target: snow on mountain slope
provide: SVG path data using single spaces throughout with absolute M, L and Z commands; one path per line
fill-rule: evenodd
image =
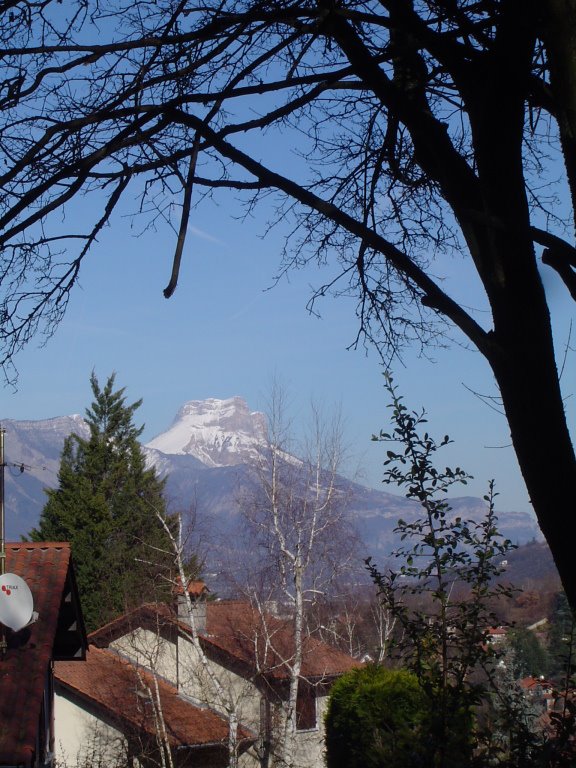
M 166 498 L 171 511 L 183 511 L 185 523 L 192 511 L 210 527 L 212 535 L 230 545 L 233 538 L 234 521 L 239 513 L 238 500 L 243 488 L 251 489 L 255 481 L 250 465 L 266 445 L 264 415 L 250 411 L 243 399 L 236 397 L 225 400 L 190 401 L 181 407 L 171 427 L 146 445 L 147 459 L 166 480 Z M 7 465 L 5 493 L 7 536 L 15 541 L 36 525 L 46 498 L 43 487 L 56 487 L 59 462 L 65 437 L 72 432 L 88 437 L 88 427 L 80 415 L 37 421 L 3 421 L 2 425 L 6 430 L 6 459 Z M 340 478 L 349 502 L 349 513 L 357 522 L 361 537 L 366 543 L 366 552 L 382 561 L 400 544 L 394 531 L 398 518 L 414 520 L 419 513 L 418 505 L 398 495 L 381 490 L 365 488 Z M 503 535 L 518 543 L 541 537 L 534 518 L 526 513 L 502 512 L 499 527 Z M 480 499 L 465 497 L 451 499 L 454 515 L 480 520 L 485 512 L 485 503 Z M 301 462 L 296 458 L 284 453 L 283 458 L 291 463 Z M 25 465 L 25 471 L 20 473 L 19 464 Z
M 170 428 L 146 444 L 147 448 L 169 455 L 186 455 L 194 457 L 209 467 L 223 467 L 246 463 L 256 458 L 266 441 L 266 422 L 263 413 L 249 411 L 246 401 L 239 397 L 233 397 L 225 400 L 211 399 L 200 401 L 189 401 L 180 408 Z

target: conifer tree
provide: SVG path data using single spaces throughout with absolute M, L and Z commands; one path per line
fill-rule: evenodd
M 134 425 L 134 414 L 141 404 L 141 400 L 129 405 L 125 402 L 124 389 L 114 390 L 115 374 L 111 375 L 102 389 L 94 372 L 90 380 L 94 401 L 86 411 L 86 420 L 91 434 L 87 439 L 73 433 L 65 442 L 61 459 L 58 488 L 47 490 L 48 500 L 41 515 L 38 527 L 29 532 L 32 541 L 65 540 L 71 543 L 84 615 L 88 629 L 92 629 L 104 623 L 132 603 L 162 596 L 162 585 L 167 584 L 173 562 L 170 543 L 157 515 L 157 511 L 166 516 L 163 494 L 164 482 L 157 477 L 154 468 L 146 468 L 145 457 L 138 441 L 143 429 Z

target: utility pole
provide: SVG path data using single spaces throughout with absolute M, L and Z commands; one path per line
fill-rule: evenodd
M 3 603 L 0 626 L 0 661 L 4 658 L 7 650 L 6 626 L 17 632 L 33 620 L 33 601 L 28 585 L 16 574 L 8 574 L 8 577 L 13 577 L 17 585 L 9 587 L 3 580 L 2 589 L 6 597 L 11 594 L 12 589 L 17 591 L 10 601 L 11 605 L 7 605 Z M 5 515 L 5 469 L 7 465 L 5 459 L 4 446 L 5 430 L 0 423 L 0 579 L 6 575 L 6 538 Z M 23 621 L 19 621 L 22 610 L 27 611 L 30 606 L 30 616 L 26 615 Z M 18 467 L 21 473 L 28 467 L 22 463 Z M 13 609 L 17 609 L 15 614 Z
M 5 529 L 5 503 L 4 480 L 5 471 L 4 442 L 5 430 L 0 424 L 0 575 L 4 575 L 6 571 Z M 0 659 L 3 659 L 7 649 L 5 630 L 3 624 L 0 629 Z
M 5 429 L 0 425 L 0 575 L 4 575 L 6 571 L 5 530 L 5 503 L 4 480 L 5 470 L 4 443 Z

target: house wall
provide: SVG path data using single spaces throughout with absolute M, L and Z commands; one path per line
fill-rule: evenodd
M 125 765 L 128 745 L 122 733 L 104 720 L 75 703 L 65 690 L 59 685 L 55 689 L 54 704 L 55 734 L 54 743 L 55 762 L 57 768 L 83 768 L 100 765 L 113 768 Z
M 168 640 L 147 629 L 135 628 L 125 635 L 110 643 L 110 648 L 116 650 L 136 663 L 152 670 L 178 687 L 181 692 L 199 704 L 208 706 L 226 717 L 230 703 L 235 707 L 240 721 L 249 727 L 258 730 L 260 721 L 260 694 L 252 682 L 208 659 L 204 665 L 200 657 L 200 652 L 188 638 L 179 637 L 177 644 Z M 218 682 L 224 692 L 220 695 L 214 681 Z
M 210 675 L 214 676 L 222 687 L 226 701 L 233 702 L 240 722 L 259 734 L 265 733 L 264 712 L 262 694 L 251 680 L 245 678 L 222 666 L 210 659 L 206 660 L 211 674 L 203 672 L 203 666 L 198 657 L 198 651 L 188 639 L 180 637 L 178 654 L 180 665 L 180 681 L 181 691 L 195 700 L 212 708 L 226 716 L 226 707 L 220 702 Z M 327 705 L 327 696 L 318 696 L 316 700 L 317 714 L 316 728 L 304 731 L 297 731 L 295 741 L 295 768 L 324 768 L 324 717 Z M 256 748 L 251 748 L 240 760 L 240 768 L 255 768 L 261 765 Z M 272 739 L 277 741 L 281 732 L 281 725 L 284 713 L 278 705 L 276 711 L 271 717 L 274 724 Z M 273 758 L 270 765 L 275 766 Z
M 112 642 L 109 646 L 147 668 L 152 668 L 158 674 L 177 685 L 180 691 L 200 705 L 208 706 L 227 718 L 230 702 L 234 706 L 239 722 L 257 733 L 264 733 L 262 695 L 253 682 L 207 658 L 205 667 L 199 656 L 199 651 L 188 638 L 182 637 L 175 643 L 159 636 L 150 630 L 136 628 L 128 634 Z M 324 768 L 324 730 L 323 721 L 327 700 L 324 695 L 317 698 L 317 727 L 313 730 L 297 732 L 295 746 L 296 768 Z M 256 749 L 252 748 L 242 756 L 239 763 L 241 768 L 256 768 L 261 765 Z M 272 738 L 280 736 L 283 713 L 278 707 L 272 718 L 275 728 Z M 219 695 L 214 679 L 218 681 L 224 693 Z
M 110 643 L 109 647 L 127 657 L 139 665 L 150 669 L 160 676 L 171 681 L 174 685 L 178 686 L 177 671 L 177 644 L 148 629 L 137 627 L 125 635 Z
M 252 729 L 258 731 L 260 724 L 261 695 L 255 685 L 249 680 L 205 657 L 203 662 L 200 658 L 200 652 L 188 639 L 179 638 L 179 664 L 180 686 L 182 692 L 201 703 L 212 707 L 225 716 L 230 706 L 234 708 L 240 721 Z M 214 680 L 217 680 L 222 691 L 220 694 Z
M 316 699 L 316 707 L 317 719 L 315 728 L 307 730 L 297 730 L 295 735 L 293 756 L 294 760 L 294 768 L 325 768 L 324 720 L 327 704 L 327 696 L 321 696 Z M 282 736 L 286 713 L 281 704 L 272 706 L 270 715 L 272 726 L 271 738 L 272 744 L 269 761 L 266 765 L 269 768 L 279 768 L 283 765 L 281 753 Z M 264 765 L 257 759 L 256 748 L 251 750 L 253 761 L 251 767 Z
M 178 687 L 179 691 L 201 706 L 207 706 L 227 718 L 230 702 L 235 707 L 239 722 L 258 733 L 260 729 L 261 694 L 251 682 L 211 661 L 206 659 L 207 670 L 201 661 L 198 650 L 189 639 L 180 636 L 177 643 L 158 636 L 155 632 L 137 627 L 125 635 L 111 642 L 109 647 L 135 662 L 154 671 Z M 255 752 L 251 751 L 239 757 L 239 768 L 254 768 L 260 764 Z M 222 688 L 223 694 L 219 694 L 214 679 Z

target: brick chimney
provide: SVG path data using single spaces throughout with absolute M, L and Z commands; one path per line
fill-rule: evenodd
M 190 597 L 192 608 L 194 625 L 197 633 L 201 634 L 206 632 L 206 600 L 209 590 L 206 585 L 202 580 L 190 580 L 187 585 L 187 591 Z M 190 625 L 190 618 L 188 611 L 183 587 L 179 577 L 173 591 L 176 599 L 176 609 L 179 620 Z

